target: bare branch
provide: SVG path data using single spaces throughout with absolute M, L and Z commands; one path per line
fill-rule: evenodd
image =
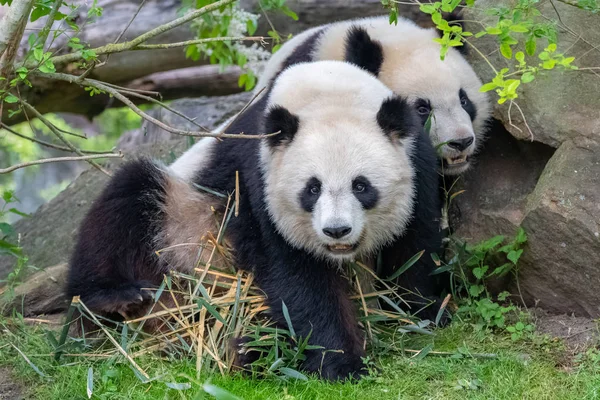
M 249 133 L 243 132 L 236 134 L 215 133 L 184 130 L 174 128 L 156 119 L 143 111 L 138 107 L 128 98 L 118 90 L 108 86 L 102 82 L 88 78 L 80 79 L 80 77 L 63 73 L 48 73 L 44 74 L 36 72 L 32 72 L 34 75 L 45 78 L 59 80 L 78 84 L 82 86 L 93 87 L 108 93 L 123 103 L 138 115 L 166 131 L 174 134 L 183 136 L 202 137 L 232 138 L 245 139 L 259 139 L 272 136 L 279 134 L 279 132 L 264 134 Z
M 92 155 L 82 156 L 73 156 L 50 158 L 37 160 L 29 162 L 20 163 L 4 169 L 0 169 L 0 174 L 6 174 L 18 169 L 30 166 L 55 162 L 76 161 L 90 160 L 94 159 L 105 158 L 122 158 L 123 154 L 121 152 L 117 153 L 109 153 Z
M 0 126 L 7 131 L 12 134 L 22 138 L 39 144 L 45 147 L 63 151 L 73 151 L 68 147 L 60 146 L 34 137 L 30 137 L 22 134 L 14 130 L 3 122 L 0 122 Z M 102 154 L 107 153 L 104 151 L 98 151 L 80 150 L 85 154 Z
M 38 111 L 32 106 L 23 99 L 19 99 L 20 103 L 26 108 L 30 111 L 43 123 L 72 151 L 80 156 L 84 156 L 84 154 L 65 138 L 60 130 L 53 124 L 48 120 Z M 98 164 L 91 159 L 87 161 L 93 166 L 110 177 L 112 175 L 109 173 Z
M 267 37 L 259 36 L 253 37 L 221 37 L 211 38 L 197 39 L 180 42 L 163 44 L 158 44 L 138 45 L 130 50 L 139 50 L 162 49 L 166 49 L 173 48 L 182 47 L 195 44 L 199 44 L 211 42 L 222 41 L 259 41 L 261 42 L 272 39 Z

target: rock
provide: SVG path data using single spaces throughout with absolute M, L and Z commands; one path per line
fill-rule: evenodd
M 558 69 L 544 72 L 531 83 L 521 84 L 519 97 L 517 101 L 533 134 L 533 140 L 555 147 L 568 140 L 583 137 L 598 141 L 600 137 L 600 114 L 597 110 L 600 106 L 600 79 L 597 72 L 592 70 L 584 71 L 568 71 L 562 72 Z M 557 24 L 558 36 L 558 53 L 568 51 L 568 55 L 577 57 L 572 64 L 582 67 L 597 67 L 600 63 L 600 51 L 594 50 L 592 46 L 600 42 L 600 13 L 593 14 L 562 2 L 547 2 L 539 6 L 542 14 L 555 18 L 559 13 L 562 24 Z M 502 121 L 508 130 L 517 138 L 531 140 L 532 138 L 517 107 L 511 107 L 511 119 L 508 115 L 509 106 L 508 102 L 503 105 L 495 105 L 495 117 Z M 518 62 L 503 57 L 498 50 L 497 36 L 487 35 L 479 39 L 475 39 L 473 43 L 499 71 L 502 67 L 511 67 Z M 465 20 L 497 21 L 485 13 L 488 8 L 517 4 L 516 0 L 478 0 L 477 8 L 466 8 Z M 470 61 L 478 74 L 485 82 L 489 82 L 494 74 L 486 61 L 475 51 L 470 51 Z M 468 23 L 466 29 L 476 33 L 482 29 L 479 25 Z M 536 66 L 540 61 L 536 56 L 526 59 L 530 65 Z M 546 40 L 540 40 L 538 46 L 546 46 Z M 497 99 L 496 94 L 492 92 L 492 98 Z M 565 30 L 566 25 L 572 32 Z
M 29 277 L 27 281 L 17 286 L 14 291 L 14 295 L 9 297 L 11 301 L 5 302 L 0 297 L 0 311 L 9 315 L 15 310 L 25 317 L 61 312 L 67 308 L 71 301 L 64 296 L 64 284 L 66 280 L 68 270 L 66 262 L 61 264 L 47 268 Z
M 529 199 L 522 225 L 529 237 L 520 270 L 520 284 L 525 299 L 532 303 L 538 300 L 540 307 L 553 311 L 600 317 L 600 268 L 598 264 L 600 257 L 600 145 L 591 143 L 581 143 L 565 142 L 556 152 L 547 165 L 533 193 Z

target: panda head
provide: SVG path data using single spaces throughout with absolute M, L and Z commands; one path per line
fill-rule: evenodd
M 471 159 L 481 143 L 491 111 L 486 94 L 479 91 L 482 83 L 464 57 L 465 47 L 450 48 L 444 60 L 440 60 L 440 45 L 434 41 L 439 33 L 434 29 L 424 29 L 407 20 L 400 20 L 398 26 L 390 25 L 386 18 L 379 17 L 366 19 L 348 29 L 346 36 L 345 59 L 376 75 L 380 80 L 396 93 L 405 97 L 418 113 L 423 126 L 428 126 L 430 138 L 442 161 L 443 173 L 451 175 L 460 174 L 468 169 L 471 163 Z
M 277 135 L 265 138 L 261 144 L 261 165 L 265 187 L 265 199 L 270 218 L 279 232 L 290 245 L 331 261 L 338 262 L 371 253 L 403 232 L 412 214 L 414 193 L 413 184 L 414 171 L 410 159 L 414 138 L 421 128 L 414 112 L 403 99 L 395 95 L 373 76 L 350 64 L 336 61 L 321 61 L 312 63 L 298 64 L 287 69 L 277 78 L 269 96 L 269 109 L 265 118 L 265 132 L 282 132 Z

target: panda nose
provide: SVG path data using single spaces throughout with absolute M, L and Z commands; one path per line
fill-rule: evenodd
M 462 151 L 466 149 L 473 143 L 474 139 L 473 137 L 468 137 L 470 138 L 456 140 L 448 142 L 448 146 L 459 151 Z
M 350 233 L 352 229 L 351 227 L 343 226 L 341 227 L 329 227 L 323 228 L 323 232 L 328 236 L 335 239 L 339 239 L 342 238 Z

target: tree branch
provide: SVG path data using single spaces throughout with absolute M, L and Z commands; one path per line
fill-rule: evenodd
M 144 112 L 118 90 L 108 86 L 102 82 L 88 78 L 82 79 L 78 76 L 71 75 L 63 73 L 46 73 L 32 72 L 34 75 L 45 78 L 64 81 L 77 84 L 84 87 L 94 87 L 111 95 L 123 103 L 138 115 L 166 131 L 174 134 L 183 136 L 202 137 L 232 138 L 245 139 L 259 139 L 275 135 L 280 132 L 276 132 L 267 134 L 250 134 L 243 132 L 236 134 L 232 134 L 192 131 L 177 129 L 165 124 Z
M 0 127 L 12 134 L 22 138 L 39 144 L 46 147 L 58 150 L 65 151 L 69 151 L 67 152 L 73 151 L 68 147 L 60 146 L 34 137 L 30 137 L 22 134 L 14 130 L 3 122 L 0 122 Z M 103 154 L 107 152 L 101 151 L 96 151 L 80 150 L 85 154 Z
M 113 54 L 130 50 L 155 37 L 170 30 L 197 18 L 207 13 L 209 13 L 234 2 L 236 0 L 222 0 L 215 3 L 208 5 L 177 19 L 165 24 L 159 26 L 137 37 L 130 41 L 122 43 L 112 43 L 93 49 L 96 55 Z M 51 57 L 50 60 L 56 65 L 77 61 L 83 58 L 83 51 L 76 52 L 60 56 Z M 25 66 L 31 68 L 35 66 L 35 63 L 28 62 Z
M 181 42 L 162 44 L 157 44 L 139 45 L 132 48 L 129 50 L 139 50 L 162 49 L 167 49 L 172 48 L 183 47 L 188 45 L 199 44 L 218 41 L 265 41 L 271 39 L 266 37 L 260 36 L 253 37 L 221 37 L 198 39 L 185 41 Z
M 92 155 L 82 156 L 73 156 L 50 158 L 37 160 L 29 162 L 20 163 L 4 169 L 0 169 L 0 174 L 6 174 L 18 169 L 30 166 L 55 162 L 76 161 L 89 160 L 101 158 L 122 158 L 123 154 L 120 152 L 118 153 L 109 153 Z

